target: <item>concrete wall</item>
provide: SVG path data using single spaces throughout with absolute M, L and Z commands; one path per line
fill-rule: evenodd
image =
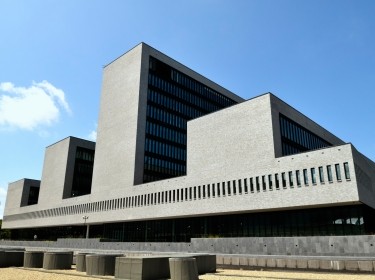
M 88 196 L 84 196 L 75 198 L 63 199 L 64 193 L 67 198 L 71 192 L 72 184 L 76 149 L 78 146 L 94 150 L 96 144 L 93 142 L 73 137 L 68 137 L 46 148 L 42 176 L 42 180 L 40 181 L 25 179 L 16 182 L 9 185 L 6 203 L 4 210 L 4 216 L 24 215 L 25 219 L 18 225 L 24 227 L 32 227 L 36 226 L 35 221 L 31 217 L 36 217 L 40 218 L 44 212 L 52 215 L 51 209 L 58 207 L 56 206 L 72 205 L 86 201 Z M 28 188 L 35 183 L 40 183 L 39 199 L 37 204 L 23 207 L 20 207 L 21 199 L 27 201 L 28 197 Z M 5 220 L 4 228 L 8 225 Z M 49 223 L 53 222 L 50 219 Z
M 279 115 L 280 113 L 312 132 L 333 145 L 333 146 L 346 144 L 346 143 L 313 121 L 277 97 L 271 94 L 270 99 L 272 111 L 272 121 L 275 151 L 274 154 L 275 157 L 282 157 L 281 138 L 280 126 Z
M 92 185 L 92 197 L 101 197 L 105 196 L 115 188 L 125 188 L 133 185 L 134 179 L 134 170 L 136 149 L 139 96 L 142 57 L 142 47 L 141 45 L 134 48 L 104 68 L 103 73 L 103 80 L 97 134 L 96 149 Z
M 27 179 L 23 179 L 23 188 L 21 200 L 21 207 L 28 206 L 28 204 L 30 193 L 30 188 L 33 187 L 38 187 L 39 189 L 41 183 L 39 180 Z
M 353 156 L 355 164 L 357 185 L 358 184 L 359 196 L 359 200 L 375 209 L 375 163 L 363 155 L 358 152 L 354 147 L 353 150 Z
M 198 118 L 188 122 L 187 145 L 187 176 L 193 184 L 203 184 L 202 180 L 208 182 L 219 182 L 241 178 L 246 174 L 253 173 L 264 172 L 264 169 L 273 164 L 274 158 L 274 154 L 271 117 L 270 108 L 270 95 L 264 95 L 259 97 L 205 116 Z
M 97 135 L 97 146 L 95 158 L 92 192 L 93 197 L 101 197 L 110 191 L 127 189 L 127 192 L 131 192 L 130 188 L 134 185 L 140 184 L 143 180 L 144 151 L 146 118 L 146 113 L 149 61 L 149 55 L 154 57 L 225 95 L 239 102 L 244 100 L 241 98 L 158 51 L 143 43 L 142 43 L 137 46 L 106 66 L 103 73 L 103 81 Z
M 66 176 L 67 166 L 68 163 L 69 145 L 70 140 L 69 137 L 51 145 L 46 148 L 43 167 L 39 197 L 38 205 L 42 207 L 53 205 L 60 203 L 63 197 L 64 189 L 69 182 L 69 177 Z
M 143 163 L 145 112 L 148 66 L 148 57 L 151 55 L 210 87 L 240 102 L 242 99 L 161 53 L 144 44 L 140 44 L 104 68 L 101 102 L 92 186 L 92 191 L 90 195 L 64 199 L 70 191 L 74 162 L 74 146 L 90 142 L 70 137 L 47 147 L 38 204 L 24 209 L 15 207 L 6 209 L 3 222 L 4 228 L 16 228 L 42 226 L 75 225 L 83 224 L 82 215 L 88 215 L 90 224 L 139 220 L 237 213 L 358 204 L 362 201 L 374 206 L 373 189 L 374 164 L 353 150 L 353 146 L 342 141 L 273 95 L 265 94 L 247 101 L 188 122 L 188 155 L 186 176 L 138 185 L 142 177 Z M 280 131 L 278 117 L 280 112 L 336 146 L 289 156 L 280 157 Z M 334 164 L 340 164 L 342 172 L 344 163 L 349 163 L 350 179 L 328 181 L 326 172 L 324 182 L 319 181 L 318 168 L 331 166 L 334 173 Z M 20 188 L 16 186 L 10 190 L 8 206 L 21 199 Z M 301 172 L 301 182 L 303 169 L 308 172 L 308 184 L 296 185 L 296 171 Z M 250 181 L 259 181 L 259 188 L 250 191 Z M 316 171 L 316 182 L 312 184 L 311 169 Z M 196 197 L 186 198 L 186 194 L 195 191 Z M 276 175 L 280 181 L 280 187 L 276 189 Z M 158 196 L 169 197 L 163 202 L 159 201 Z M 224 184 L 226 192 L 223 196 L 222 188 Z M 288 179 L 290 171 L 293 176 L 292 180 Z M 169 198 L 175 192 L 175 200 Z M 244 192 L 246 183 L 249 190 Z M 286 177 L 282 185 L 282 175 Z M 222 193 L 218 197 L 218 187 Z M 138 202 L 129 205 L 129 201 Z M 242 191 L 238 188 L 241 182 Z
M 34 247 L 66 248 L 94 250 L 114 250 L 138 252 L 177 252 L 208 253 L 238 255 L 277 256 L 353 256 L 374 257 L 375 253 L 375 236 L 364 235 L 360 236 L 333 236 L 299 237 L 264 237 L 242 238 L 193 238 L 190 243 L 159 243 L 155 242 L 151 243 L 146 242 L 142 243 L 132 242 L 101 242 L 97 239 L 60 239 L 56 242 L 46 241 L 0 241 L 0 247 L 9 246 Z
M 45 210 L 36 211 L 23 214 L 4 217 L 4 224 L 8 227 L 20 227 L 29 223 L 38 226 L 82 224 L 82 214 L 88 215 L 90 224 L 108 222 L 153 219 L 234 213 L 242 213 L 269 210 L 283 210 L 287 209 L 360 204 L 351 144 L 342 145 L 279 158 L 274 158 L 270 99 L 272 95 L 267 94 L 194 120 L 188 123 L 188 175 L 181 177 L 135 186 L 118 183 L 117 187 L 110 188 L 96 185 L 101 191 L 90 195 L 58 201 L 53 204 L 43 204 Z M 319 182 L 318 169 L 321 165 L 326 172 L 327 165 L 331 166 L 334 178 L 330 183 L 325 172 L 325 182 Z M 176 198 L 179 191 L 180 199 L 158 202 L 155 197 L 159 195 L 169 196 L 174 190 Z M 337 180 L 334 173 L 334 164 L 340 164 L 343 180 Z M 351 175 L 349 180 L 344 179 L 343 166 L 347 161 Z M 259 189 L 249 190 L 251 177 L 254 183 L 259 180 Z M 123 201 L 137 199 L 138 203 L 125 207 Z M 296 184 L 296 170 L 301 173 L 301 187 Z M 226 194 L 218 196 L 217 187 L 221 189 L 224 181 Z M 195 189 L 197 193 L 196 197 L 186 198 L 185 194 Z M 308 174 L 308 184 L 304 184 L 302 175 L 304 169 Z M 312 167 L 316 173 L 316 182 L 312 184 L 311 171 Z M 279 175 L 280 187 L 276 189 L 275 174 Z M 154 198 L 151 203 L 147 202 L 148 195 Z M 291 182 L 288 176 L 290 171 L 294 175 Z M 282 185 L 281 178 L 285 175 L 285 185 Z M 113 177 L 120 176 L 118 168 Z M 273 185 L 269 184 L 268 176 L 272 178 Z M 246 183 L 248 187 L 248 192 L 243 191 Z M 242 191 L 239 190 L 239 182 L 242 186 Z M 236 193 L 234 188 L 233 180 L 236 184 Z M 115 168 L 109 161 L 108 166 Z M 213 197 L 214 187 L 217 193 Z M 97 206 L 98 202 L 106 206 Z M 112 177 L 109 182 L 115 183 Z M 211 196 L 207 195 L 210 188 Z M 64 207 L 70 207 L 67 211 Z M 265 180 L 263 186 L 263 175 Z
M 15 182 L 9 184 L 7 193 L 6 202 L 4 209 L 4 215 L 11 215 L 17 213 L 19 213 L 20 207 L 28 207 L 24 209 L 31 210 L 27 205 L 29 196 L 30 186 L 34 186 L 39 187 L 41 182 L 38 180 L 26 179 L 22 179 Z

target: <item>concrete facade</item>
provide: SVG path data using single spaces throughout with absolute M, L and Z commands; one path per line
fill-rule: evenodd
M 135 221 L 242 213 L 362 204 L 375 208 L 375 164 L 357 151 L 352 144 L 344 142 L 269 92 L 246 101 L 159 52 L 144 44 L 140 44 L 104 68 L 102 93 L 96 147 L 94 143 L 70 137 L 47 147 L 38 204 L 24 208 L 17 206 L 21 198 L 19 187 L 9 188 L 2 227 L 11 229 L 22 228 L 71 225 L 82 225 L 82 215 L 88 215 L 90 224 L 99 224 L 113 222 Z M 170 179 L 141 184 L 145 135 L 148 60 L 150 55 L 157 58 L 221 93 L 236 100 L 238 104 L 187 122 L 187 175 Z M 281 113 L 331 144 L 333 146 L 282 157 L 279 117 Z M 76 145 L 96 149 L 91 194 L 68 198 L 74 165 L 72 156 Z M 310 171 L 329 166 L 334 169 L 337 164 L 341 170 L 341 178 L 319 180 L 318 174 L 314 183 Z M 297 171 L 302 174 L 306 169 L 308 180 L 298 185 L 295 176 Z M 275 179 L 276 174 L 281 179 L 278 187 L 267 178 Z M 344 176 L 344 165 L 348 166 L 349 177 Z
M 6 200 L 5 208 L 10 210 L 11 212 L 13 208 L 14 210 L 12 211 L 17 211 L 22 207 L 28 206 L 29 195 L 30 191 L 30 187 L 34 186 L 35 187 L 40 187 L 40 181 L 38 180 L 26 179 L 22 179 L 15 182 L 9 184 L 8 191 L 8 196 L 6 197 L 10 198 Z
M 295 237 L 255 237 L 233 238 L 192 238 L 190 242 L 179 242 L 181 243 L 170 242 L 102 242 L 98 239 L 59 239 L 55 241 L 0 241 L 0 248 L 18 248 L 33 247 L 32 251 L 39 250 L 46 248 L 51 251 L 63 248 L 76 251 L 87 252 L 115 253 L 126 250 L 128 256 L 133 252 L 135 256 L 140 252 L 143 254 L 151 253 L 174 252 L 205 253 L 213 253 L 235 257 L 248 255 L 259 256 L 298 256 L 302 258 L 305 256 L 317 256 L 326 257 L 330 256 L 374 258 L 375 250 L 375 235 L 361 235 L 359 236 L 317 236 Z

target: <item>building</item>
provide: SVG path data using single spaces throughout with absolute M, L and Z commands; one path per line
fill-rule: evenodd
M 90 235 L 123 241 L 188 241 L 193 237 L 310 236 L 371 234 L 375 232 L 374 210 L 375 206 L 375 163 L 357 151 L 352 144 L 344 142 L 272 94 L 267 93 L 246 101 L 149 46 L 142 43 L 106 66 L 105 65 L 96 143 L 71 137 L 47 147 L 38 197 L 36 194 L 39 182 L 25 179 L 9 184 L 3 226 L 20 238 L 26 238 L 30 228 L 44 238 L 59 237 L 84 233 L 85 224 L 90 224 Z

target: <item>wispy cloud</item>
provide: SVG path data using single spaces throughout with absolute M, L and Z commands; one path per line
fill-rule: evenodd
M 62 90 L 57 88 L 47 81 L 43 81 L 38 83 L 34 82 L 28 87 L 18 87 L 9 82 L 0 83 L 0 128 L 16 128 L 26 130 L 33 130 L 42 126 L 48 126 L 58 121 L 61 109 L 65 110 L 69 114 L 71 114 L 71 110 L 65 98 L 65 94 Z
M 3 215 L 3 214 L 5 203 L 6 196 L 7 192 L 5 188 L 1 187 L 0 188 L 0 219 L 2 219 Z
M 92 130 L 87 137 L 88 137 L 88 139 L 95 142 L 97 137 L 97 124 L 95 124 L 95 130 Z
M 97 132 L 93 130 L 94 131 L 90 131 L 92 132 L 88 135 L 88 139 L 94 141 L 96 141 L 97 136 Z

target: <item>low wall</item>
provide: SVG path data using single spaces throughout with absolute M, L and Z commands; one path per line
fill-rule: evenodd
M 59 239 L 55 242 L 51 241 L 14 241 L 0 240 L 0 247 L 24 247 L 47 248 L 58 248 L 108 250 L 152 252 L 180 252 L 203 253 L 228 254 L 264 255 L 323 256 L 375 256 L 375 235 L 363 235 L 361 236 L 324 236 L 302 237 L 270 237 L 228 238 L 193 238 L 190 243 L 172 243 L 144 242 L 140 243 L 134 242 L 102 242 L 98 239 Z
M 318 256 L 259 256 L 251 255 L 253 256 L 239 255 L 217 255 L 217 266 L 223 268 L 265 269 L 284 269 L 315 270 L 356 272 L 373 273 L 375 270 L 375 257 L 352 257 Z

